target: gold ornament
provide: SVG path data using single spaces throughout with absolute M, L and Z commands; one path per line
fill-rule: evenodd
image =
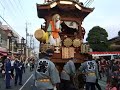
M 81 40 L 79 39 L 74 39 L 73 42 L 73 46 L 76 47 L 80 47 L 81 45 Z
M 72 44 L 72 39 L 68 38 L 67 37 L 64 41 L 64 45 L 67 47 L 70 47 Z

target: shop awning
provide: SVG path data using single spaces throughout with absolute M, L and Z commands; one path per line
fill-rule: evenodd
M 2 47 L 0 47 L 0 55 L 7 56 L 7 49 Z
M 113 51 L 115 52 L 89 52 L 89 54 L 91 54 L 93 56 L 101 56 L 114 55 L 120 55 L 120 54 L 119 50 L 118 52 Z
M 7 49 L 2 47 L 0 47 L 0 52 L 7 52 Z
M 7 52 L 0 52 L 1 55 L 3 56 L 7 56 Z

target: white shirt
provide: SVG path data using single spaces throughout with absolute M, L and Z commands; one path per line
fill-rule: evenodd
M 11 66 L 14 66 L 14 60 L 11 61 Z

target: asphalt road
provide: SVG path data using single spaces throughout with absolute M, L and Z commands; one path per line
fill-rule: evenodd
M 19 86 L 21 85 L 14 86 L 14 80 L 15 79 L 11 80 L 11 84 L 12 88 L 8 90 L 35 90 L 35 88 L 33 86 L 33 81 L 32 76 L 33 78 L 33 72 L 30 72 L 29 68 L 27 68 L 25 73 L 23 75 L 23 85 Z M 99 83 L 102 89 L 103 90 L 105 90 L 106 82 L 106 78 L 105 77 L 101 79 L 103 80 L 99 80 Z M 5 89 L 5 82 L 4 78 L 0 78 L 0 90 L 7 90 L 9 89 Z
M 31 85 L 33 81 L 32 78 L 33 72 L 30 72 L 29 68 L 27 68 L 25 73 L 23 73 L 23 85 L 19 85 L 15 86 L 14 83 L 14 79 L 11 80 L 11 89 L 8 90 L 31 90 Z M 0 78 L 0 90 L 7 90 L 9 89 L 5 89 L 5 82 L 4 78 Z
M 106 84 L 106 77 L 104 77 L 100 80 L 98 81 L 100 82 L 98 82 L 102 89 L 103 90 L 105 90 Z

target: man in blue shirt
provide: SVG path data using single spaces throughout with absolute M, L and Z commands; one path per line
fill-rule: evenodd
M 18 57 L 17 57 L 14 63 L 15 73 L 15 87 L 17 84 L 19 78 L 19 85 L 22 85 L 22 77 L 24 66 L 23 62 L 18 59 Z
M 10 89 L 11 88 L 10 84 L 11 74 L 11 62 L 9 57 L 8 56 L 6 60 L 5 58 L 5 77 L 6 85 L 6 89 Z

